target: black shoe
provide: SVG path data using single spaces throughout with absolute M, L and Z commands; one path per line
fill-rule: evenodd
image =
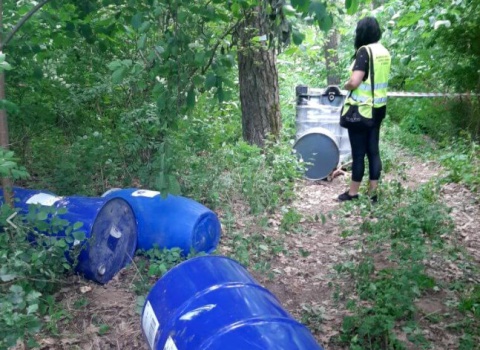
M 358 194 L 353 196 L 349 194 L 349 191 L 346 191 L 346 192 L 338 196 L 338 201 L 342 202 L 347 201 L 353 200 L 354 199 L 358 199 Z
M 377 195 L 374 195 L 370 197 L 370 200 L 372 204 L 376 204 L 378 202 L 378 198 Z

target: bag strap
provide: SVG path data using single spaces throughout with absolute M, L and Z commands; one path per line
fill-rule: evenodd
M 371 83 L 372 100 L 372 104 L 374 100 L 374 71 L 373 58 L 373 54 L 371 49 L 368 45 L 367 48 L 369 55 L 369 71 Z
M 369 55 L 369 71 L 371 82 L 372 102 L 373 104 L 374 98 L 374 73 L 373 58 L 373 54 L 371 48 L 368 46 L 365 47 L 367 48 Z M 352 90 L 350 90 L 345 99 L 345 101 L 351 96 L 352 92 Z

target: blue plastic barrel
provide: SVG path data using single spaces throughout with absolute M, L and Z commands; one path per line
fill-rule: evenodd
M 55 212 L 62 208 L 68 211 L 64 214 L 54 214 L 67 221 L 71 224 L 82 221 L 83 225 L 78 231 L 83 231 L 87 240 L 83 242 L 74 242 L 74 246 L 81 245 L 81 250 L 75 270 L 86 278 L 102 284 L 106 283 L 113 278 L 116 273 L 132 260 L 136 249 L 137 235 L 137 228 L 134 214 L 130 206 L 125 200 L 118 198 L 111 199 L 95 197 L 82 197 L 78 196 L 66 197 L 60 197 L 46 191 L 31 190 L 13 187 L 14 206 L 24 213 L 28 212 L 30 205 L 37 205 L 53 207 Z M 54 234 L 59 237 L 65 236 L 65 231 Z M 3 189 L 1 195 L 3 196 Z
M 255 350 L 315 350 L 322 349 L 307 328 L 295 320 L 281 305 L 277 298 L 266 289 L 258 284 L 245 268 L 235 261 L 222 256 L 203 256 L 188 260 L 178 265 L 165 274 L 152 288 L 146 299 L 142 314 L 142 327 L 144 335 L 151 349 L 156 350 L 172 349 L 179 350 Z
M 176 247 L 180 248 L 185 255 L 191 251 L 211 253 L 218 245 L 221 233 L 221 226 L 217 216 L 214 212 L 203 205 L 191 199 L 170 194 L 164 198 L 160 192 L 133 188 L 127 189 L 113 189 L 104 193 L 103 198 L 121 198 L 127 201 L 132 207 L 136 217 L 138 226 L 138 249 L 148 250 L 156 246 L 161 249 L 165 248 L 170 249 Z

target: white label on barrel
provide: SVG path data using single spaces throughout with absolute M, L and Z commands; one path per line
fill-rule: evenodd
M 51 206 L 58 201 L 62 199 L 62 197 L 58 197 L 50 194 L 44 193 L 38 193 L 29 198 L 26 202 L 26 204 L 38 204 L 46 206 Z
M 142 326 L 147 339 L 151 349 L 153 349 L 157 332 L 158 332 L 159 324 L 158 320 L 151 305 L 148 300 L 144 310 L 142 321 Z
M 178 350 L 178 349 L 175 344 L 171 336 L 170 335 L 166 342 L 163 350 Z
M 114 225 L 113 225 L 110 230 L 110 235 L 113 237 L 118 239 L 121 238 L 122 234 L 122 232 Z
M 132 197 L 145 197 L 152 198 L 158 195 L 160 195 L 160 192 L 156 191 L 146 190 L 138 190 L 132 193 Z

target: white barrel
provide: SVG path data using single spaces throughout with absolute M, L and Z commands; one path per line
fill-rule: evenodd
M 345 163 L 351 158 L 351 148 L 348 134 L 348 130 L 340 126 L 340 116 L 346 95 L 335 86 L 330 86 L 323 90 L 304 87 L 297 87 L 296 125 L 296 140 L 306 132 L 314 128 L 322 127 L 326 129 L 332 133 L 339 147 L 340 155 L 340 163 Z

